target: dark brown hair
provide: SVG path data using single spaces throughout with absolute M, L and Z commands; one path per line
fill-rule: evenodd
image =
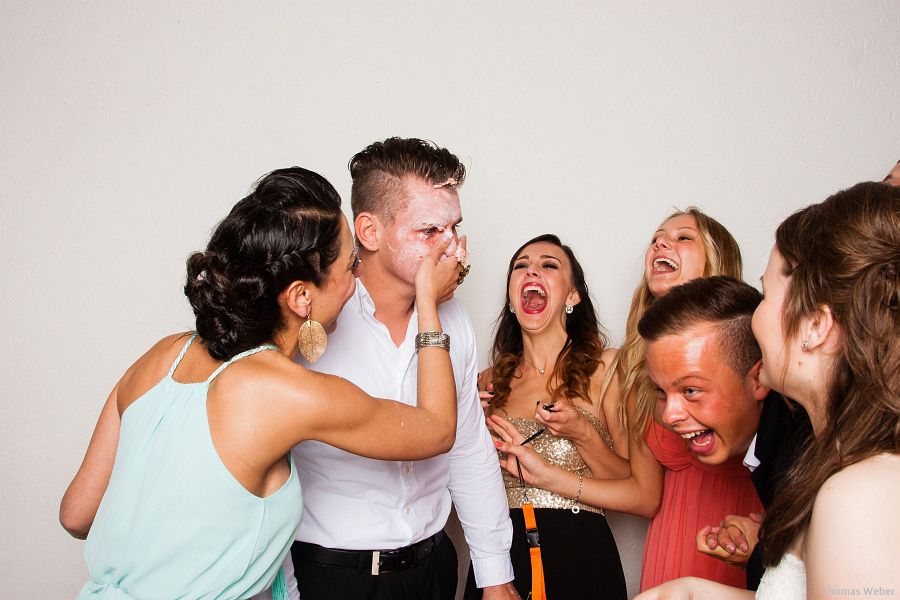
M 739 377 L 744 377 L 761 357 L 760 349 L 753 335 L 751 324 L 752 316 L 762 297 L 759 291 L 746 283 L 732 277 L 716 276 L 696 279 L 670 289 L 668 293 L 654 301 L 645 312 L 638 325 L 638 330 L 645 342 L 652 342 L 669 335 L 677 335 L 700 323 L 710 323 L 714 325 L 719 349 L 724 360 Z
M 898 284 L 900 269 L 900 189 L 879 183 L 861 183 L 793 214 L 780 225 L 776 233 L 776 248 L 785 260 L 788 282 L 782 316 L 786 340 L 797 335 L 802 316 L 812 316 L 823 304 L 831 310 L 839 335 L 840 347 L 831 372 L 824 404 L 825 423 L 788 473 L 783 488 L 768 511 L 761 533 L 766 565 L 777 564 L 798 533 L 809 525 L 816 493 L 831 475 L 850 465 L 881 453 L 900 452 L 900 367 Z
M 216 228 L 204 252 L 193 253 L 187 260 L 187 276 L 184 290 L 194 312 L 197 331 L 212 357 L 222 360 L 271 340 L 283 323 L 277 296 L 290 283 L 301 279 L 321 286 L 340 251 L 341 199 L 330 183 L 317 173 L 298 167 L 275 170 L 261 178 L 252 193 L 238 202 Z
M 403 208 L 408 200 L 403 180 L 404 176 L 415 176 L 430 184 L 438 186 L 458 187 L 463 184 L 466 174 L 465 167 L 458 158 L 446 149 L 437 146 L 433 142 L 415 138 L 392 137 L 380 142 L 375 142 L 358 153 L 350 160 L 349 165 L 352 180 L 351 205 L 354 218 L 363 212 L 373 213 L 389 223 L 394 213 Z
M 566 330 L 568 337 L 558 357 L 548 384 L 548 390 L 553 400 L 579 398 L 590 403 L 590 380 L 600 363 L 600 355 L 608 343 L 606 335 L 599 325 L 594 307 L 591 301 L 583 270 L 570 247 L 563 244 L 557 236 L 552 234 L 543 234 L 524 243 L 512 256 L 509 262 L 505 289 L 508 289 L 515 261 L 524 248 L 532 244 L 544 242 L 557 246 L 566 254 L 571 265 L 573 284 L 580 297 L 580 302 L 573 307 L 573 312 L 566 316 Z M 523 358 L 523 344 L 521 328 L 515 316 L 507 309 L 511 301 L 507 297 L 498 318 L 491 360 L 492 378 L 494 389 L 492 408 L 503 408 L 510 393 L 510 382 Z

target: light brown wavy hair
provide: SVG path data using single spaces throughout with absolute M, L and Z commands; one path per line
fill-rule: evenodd
M 527 241 L 513 253 L 509 263 L 506 284 L 507 291 L 516 259 L 525 247 L 535 243 L 546 242 L 561 248 L 571 263 L 572 283 L 580 297 L 580 302 L 574 306 L 571 314 L 566 315 L 566 330 L 568 337 L 554 365 L 547 389 L 553 401 L 579 398 L 590 403 L 590 381 L 601 362 L 600 356 L 609 343 L 606 334 L 599 324 L 585 279 L 583 269 L 569 246 L 563 244 L 555 234 L 545 234 Z M 511 388 L 510 384 L 523 358 L 523 345 L 521 328 L 515 316 L 507 309 L 511 301 L 508 297 L 498 317 L 491 359 L 492 382 L 494 386 L 494 394 L 491 404 L 492 408 L 501 409 L 505 406 Z
M 655 387 L 650 382 L 645 363 L 646 344 L 638 332 L 638 323 L 654 298 L 643 273 L 641 279 L 634 293 L 626 324 L 625 339 L 606 373 L 601 389 L 601 399 L 605 395 L 614 376 L 618 376 L 620 390 L 619 394 L 618 415 L 623 430 L 630 426 L 631 433 L 637 440 L 642 437 L 655 411 L 656 399 Z M 723 225 L 694 206 L 690 206 L 686 210 L 674 212 L 665 218 L 662 223 L 679 216 L 688 215 L 694 217 L 700 236 L 705 248 L 706 261 L 703 276 L 727 275 L 738 279 L 742 279 L 742 258 L 737 242 Z M 626 414 L 627 399 L 631 393 L 636 394 L 636 408 L 633 422 L 629 423 Z
M 786 341 L 797 335 L 801 318 L 813 315 L 823 304 L 831 310 L 840 338 L 839 353 L 832 368 L 825 405 L 825 423 L 787 474 L 782 488 L 768 511 L 761 533 L 766 566 L 777 564 L 798 533 L 809 525 L 816 494 L 825 481 L 838 470 L 878 454 L 900 452 L 900 315 L 900 189 L 879 183 L 861 183 L 793 214 L 777 228 L 775 245 L 785 261 L 788 281 L 782 316 Z

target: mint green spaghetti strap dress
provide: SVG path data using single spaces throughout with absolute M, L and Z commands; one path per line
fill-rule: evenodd
M 273 591 L 284 581 L 279 569 L 295 536 L 302 514 L 302 496 L 296 468 L 291 457 L 291 475 L 281 488 L 263 499 L 249 492 L 226 469 L 213 445 L 208 422 L 206 402 L 210 383 L 232 362 L 260 351 L 278 348 L 267 344 L 242 353 L 223 364 L 203 383 L 176 383 L 172 376 L 195 336 L 190 337 L 165 377 L 126 409 L 121 420 L 119 440 L 112 474 L 89 534 L 84 552 L 91 580 L 82 587 L 78 599 L 242 599 L 268 588 L 276 579 Z

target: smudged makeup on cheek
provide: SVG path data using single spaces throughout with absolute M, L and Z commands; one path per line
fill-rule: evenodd
M 393 263 L 398 272 L 404 273 L 408 276 L 414 273 L 419 263 L 428 251 L 430 247 L 428 240 L 419 230 L 418 225 L 410 225 L 398 227 L 395 239 L 389 241 L 388 246 L 393 257 Z
M 403 215 L 404 223 L 396 226 L 394 238 L 387 244 L 393 256 L 393 263 L 398 272 L 405 274 L 411 281 L 421 260 L 430 250 L 432 245 L 439 239 L 443 231 L 453 227 L 461 218 L 458 206 L 451 203 L 442 203 L 435 205 L 430 202 L 418 202 L 407 207 L 407 214 Z M 446 252 L 452 254 L 456 249 L 456 241 L 453 240 Z

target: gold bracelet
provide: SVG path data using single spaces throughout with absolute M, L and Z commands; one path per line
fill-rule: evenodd
M 581 494 L 583 490 L 583 475 L 578 473 L 579 481 L 578 490 L 575 496 L 572 501 L 572 505 L 570 509 L 573 514 L 578 514 L 581 510 L 578 504 L 579 499 Z
M 438 331 L 425 331 L 417 334 L 415 338 L 415 346 L 416 350 L 426 347 L 440 347 L 449 352 L 450 348 L 450 336 L 444 332 Z

